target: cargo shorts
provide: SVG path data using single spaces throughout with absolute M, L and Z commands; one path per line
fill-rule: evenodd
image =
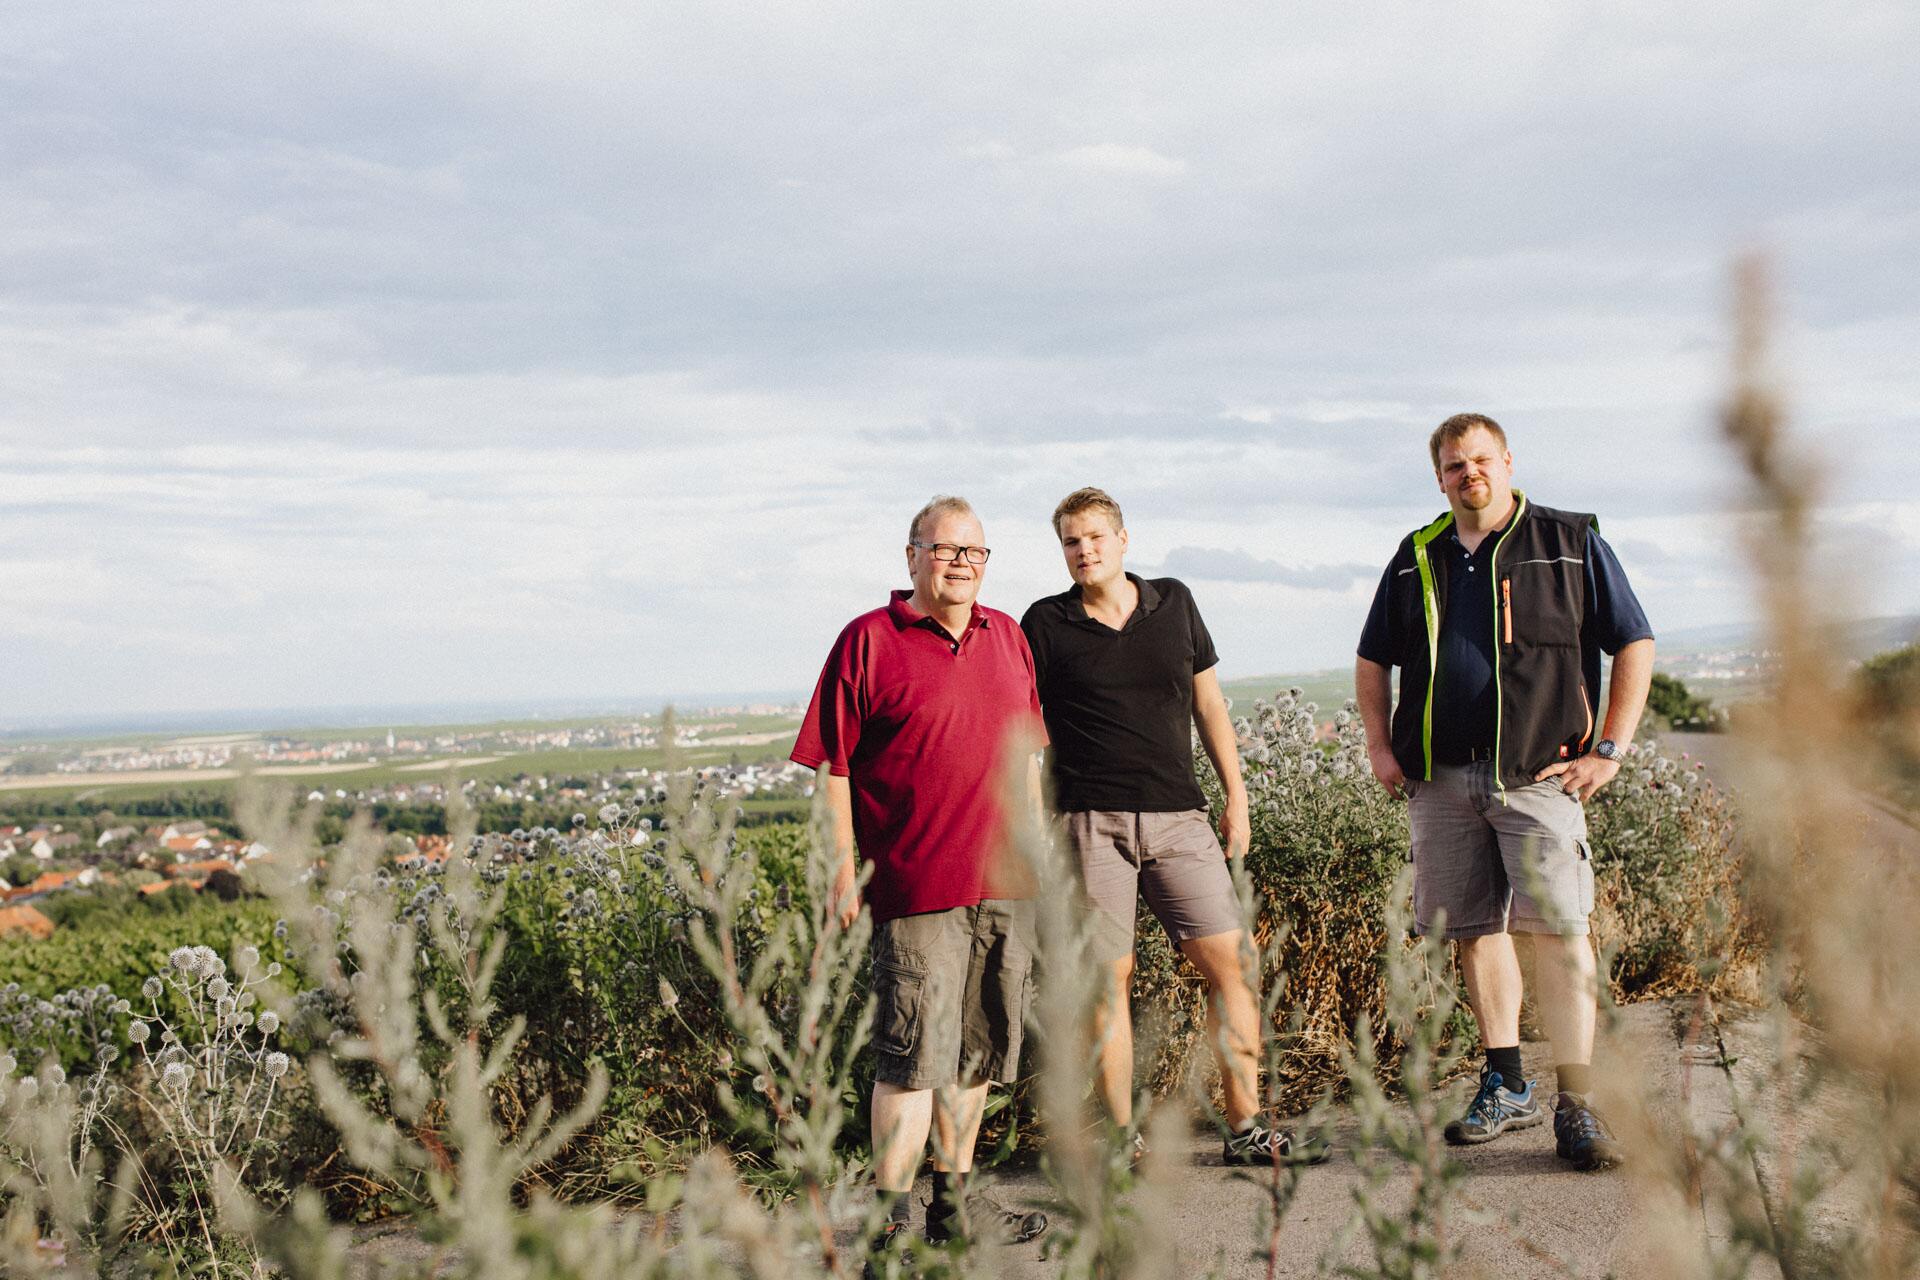
M 1444 938 L 1451 940 L 1509 932 L 1585 936 L 1594 902 L 1594 879 L 1584 809 L 1579 800 L 1563 790 L 1559 777 L 1505 789 L 1504 796 L 1496 789 L 1492 763 L 1480 762 L 1461 766 L 1434 765 L 1432 781 L 1408 780 L 1416 933 L 1431 934 L 1437 917 L 1444 910 Z
M 1034 904 L 1029 900 L 991 899 L 972 906 L 898 917 L 880 923 L 873 934 L 871 989 L 876 1003 L 872 1041 L 876 1056 L 876 1080 L 914 1091 L 982 1081 L 1006 1083 L 1016 1079 L 1030 995 L 1035 936 Z
M 1206 809 L 1165 812 L 1077 811 L 1066 813 L 1066 835 L 1079 860 L 1085 892 L 1096 914 L 1092 945 L 1096 958 L 1109 961 L 1122 959 L 1134 952 L 1138 902 L 1142 895 L 1174 944 L 1243 929 L 1244 922 L 1230 871 Z

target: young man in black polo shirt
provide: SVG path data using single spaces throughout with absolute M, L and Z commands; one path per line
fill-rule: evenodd
M 1559 1091 L 1552 1105 L 1557 1154 L 1583 1171 L 1619 1163 L 1622 1149 L 1588 1102 L 1598 980 L 1587 918 L 1593 907 L 1593 876 L 1582 802 L 1613 779 L 1645 705 L 1655 646 L 1645 615 L 1591 515 L 1541 507 L 1510 486 L 1513 462 L 1503 429 L 1486 416 L 1461 413 L 1434 430 L 1429 450 L 1449 511 L 1405 539 L 1383 576 L 1357 652 L 1356 693 L 1374 774 L 1389 793 L 1409 798 L 1416 928 L 1429 933 L 1444 914 L 1444 937 L 1458 942 L 1461 970 L 1488 1059 L 1467 1114 L 1445 1129 L 1450 1143 L 1480 1143 L 1547 1118 L 1532 1081 L 1525 1080 L 1518 1045 L 1522 979 L 1512 935 L 1530 935 L 1536 959 L 1537 1005 L 1556 1056 Z M 1595 722 L 1603 652 L 1614 655 L 1605 723 Z M 1401 666 L 1398 708 L 1391 706 L 1391 667 Z
M 1214 647 L 1187 587 L 1175 579 L 1144 580 L 1123 570 L 1128 538 L 1118 504 L 1100 489 L 1084 488 L 1065 497 L 1052 518 L 1074 586 L 1031 606 L 1021 622 L 1033 653 L 1056 794 L 1096 917 L 1095 946 L 1111 967 L 1112 986 L 1099 1028 L 1100 1092 L 1116 1123 L 1131 1127 L 1133 1062 L 1130 1000 L 1137 901 L 1141 893 L 1176 945 L 1201 973 L 1209 988 L 1209 1035 L 1220 1061 L 1229 1132 L 1222 1155 L 1229 1165 L 1326 1158 L 1324 1145 L 1303 1151 L 1289 1132 L 1258 1125 L 1259 1004 L 1241 966 L 1245 932 L 1226 860 L 1245 854 L 1249 837 L 1247 800 L 1230 716 L 1218 682 Z M 1191 744 L 1194 725 L 1227 795 L 1218 840 L 1194 775 Z

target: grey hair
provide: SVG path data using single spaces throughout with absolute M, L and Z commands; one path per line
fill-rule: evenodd
M 965 498 L 952 495 L 937 495 L 928 501 L 913 517 L 909 529 L 909 542 L 918 541 L 923 523 L 936 516 L 950 514 L 978 517 L 973 507 Z

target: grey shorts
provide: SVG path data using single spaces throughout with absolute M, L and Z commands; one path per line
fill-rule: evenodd
M 1174 943 L 1240 930 L 1244 923 L 1226 859 L 1205 809 L 1168 812 L 1076 811 L 1066 814 L 1066 832 L 1079 861 L 1086 893 L 1097 915 L 1093 946 L 1099 959 L 1116 960 L 1133 953 L 1138 900 L 1141 895 Z
M 1429 935 L 1437 915 L 1444 910 L 1444 938 L 1459 939 L 1509 932 L 1586 936 L 1594 899 L 1594 877 L 1582 803 L 1562 789 L 1558 778 L 1506 789 L 1504 804 L 1495 790 L 1491 764 L 1484 762 L 1461 766 L 1435 765 L 1432 781 L 1409 780 L 1415 930 Z
M 873 1033 L 877 1080 L 908 1089 L 940 1088 L 961 1081 L 1006 1083 L 1016 1078 L 1029 999 L 1035 933 L 1033 902 L 1024 900 L 988 900 L 976 905 L 895 918 L 877 925 L 872 940 L 872 990 L 876 1003 Z

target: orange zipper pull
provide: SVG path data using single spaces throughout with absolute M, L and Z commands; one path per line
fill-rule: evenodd
M 1502 580 L 1504 642 L 1509 645 L 1513 644 L 1513 629 L 1511 595 L 1511 578 Z

